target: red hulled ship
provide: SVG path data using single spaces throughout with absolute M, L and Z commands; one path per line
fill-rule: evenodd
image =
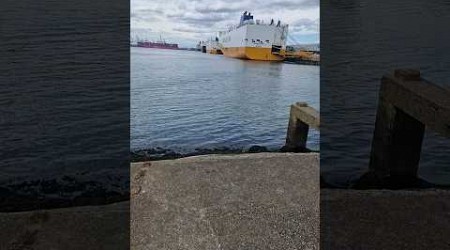
M 138 41 L 137 43 L 137 47 L 149 48 L 166 49 L 178 50 L 178 44 L 170 43 L 168 43 L 160 37 L 160 41 L 155 42 L 145 41 Z

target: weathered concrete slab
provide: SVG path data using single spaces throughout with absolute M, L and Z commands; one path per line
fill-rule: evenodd
M 129 228 L 123 225 L 128 225 L 129 219 L 129 202 L 122 202 L 109 205 L 80 207 L 11 213 L 0 213 L 0 249 L 23 250 L 31 249 L 36 250 L 65 249 L 63 250 L 96 249 L 105 249 L 103 250 L 115 249 L 119 250 L 128 249 L 129 245 Z
M 450 228 L 448 223 L 450 219 L 450 191 L 438 190 L 404 191 L 372 190 L 359 191 L 355 190 L 343 190 L 321 189 L 321 248 L 326 249 L 383 249 L 387 250 L 394 249 L 448 249 L 450 245 Z
M 283 153 L 263 153 L 229 156 L 204 156 L 165 161 L 159 161 L 148 164 L 142 163 L 132 164 L 131 243 L 132 249 L 305 249 L 318 249 L 319 235 L 319 155 L 314 153 L 305 154 Z

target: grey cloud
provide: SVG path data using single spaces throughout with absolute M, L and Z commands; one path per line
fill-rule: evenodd
M 137 28 L 133 28 L 129 31 L 132 31 L 130 32 L 134 34 L 143 33 L 147 33 L 152 32 L 152 29 L 151 28 L 141 29 Z
M 213 5 L 213 4 L 222 2 L 226 4 L 231 3 L 241 3 L 246 0 L 190 0 L 190 2 L 199 3 L 199 4 L 208 5 Z
M 190 28 L 173 28 L 174 32 L 175 31 L 186 33 L 201 33 L 199 34 L 208 33 L 212 33 L 215 31 L 211 29 L 206 29 Z
M 166 17 L 173 19 L 180 18 L 184 16 L 184 14 L 182 13 L 176 13 L 172 14 L 166 14 Z
M 262 6 L 266 9 L 272 9 L 274 8 L 289 9 L 293 8 L 298 9 L 317 8 L 321 5 L 320 4 L 319 0 L 276 0 L 272 1 L 267 1 L 269 2 L 265 4 Z
M 160 17 L 165 13 L 161 10 L 157 9 L 139 9 L 131 12 L 130 17 L 131 20 L 138 21 L 154 22 L 160 20 Z
M 293 32 L 306 31 L 318 31 L 319 27 L 319 19 L 313 20 L 305 18 L 303 18 L 294 22 L 290 25 Z
M 147 16 L 131 15 L 131 21 L 146 22 L 156 22 L 161 20 L 157 17 Z
M 187 8 L 186 4 L 183 2 L 184 3 L 180 3 L 178 6 L 179 9 L 182 10 L 186 10 Z
M 189 23 L 210 22 L 218 22 L 223 21 L 228 19 L 229 17 L 225 15 L 219 15 L 215 14 L 211 15 L 189 15 L 183 14 L 185 15 L 177 16 L 179 15 L 173 15 L 169 17 L 179 20 L 178 21 Z
M 274 12 L 297 11 L 302 11 L 319 7 L 319 0 L 188 0 L 171 1 L 169 0 L 133 0 L 142 2 L 134 5 L 136 9 L 132 6 L 131 20 L 138 23 L 138 27 L 152 27 L 152 22 L 161 21 L 172 23 L 172 29 L 167 31 L 177 33 L 177 36 L 186 38 L 196 36 L 200 37 L 206 33 L 214 33 L 227 27 L 227 24 L 234 24 L 238 22 L 240 14 L 244 11 L 249 11 L 255 14 L 255 17 L 262 15 L 270 17 Z M 295 22 L 290 24 L 290 32 L 294 33 L 304 31 L 318 31 L 319 20 L 304 19 L 299 19 Z M 179 33 L 186 33 L 185 35 Z
M 186 14 L 177 14 L 167 15 L 167 17 L 180 24 L 189 25 L 187 26 L 196 27 L 214 27 L 218 25 L 219 23 L 230 19 L 230 15 L 226 14 L 211 14 L 207 15 L 199 14 L 188 14 L 184 13 Z
M 138 9 L 131 12 L 133 13 L 141 15 L 155 15 L 155 14 L 159 15 L 163 15 L 164 13 L 165 12 L 161 9 Z
M 202 6 L 200 7 L 196 7 L 195 10 L 196 12 L 204 14 L 215 13 L 235 13 L 240 12 L 242 11 L 242 7 L 216 7 L 206 6 Z

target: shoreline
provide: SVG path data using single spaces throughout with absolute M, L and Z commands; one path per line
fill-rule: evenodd
M 59 178 L 32 180 L 25 181 L 18 183 L 9 183 L 0 187 L 0 212 L 4 213 L 41 210 L 46 209 L 54 209 L 74 207 L 107 205 L 130 200 L 131 186 L 134 184 L 129 179 L 121 181 L 121 186 L 117 188 L 116 183 L 111 183 L 98 181 L 94 181 L 90 178 L 83 180 L 64 176 Z M 179 160 L 183 161 L 199 157 L 225 157 L 231 159 L 236 159 L 247 156 L 256 156 L 259 154 L 266 154 L 281 155 L 287 153 L 304 153 L 308 155 L 320 154 L 320 152 L 311 150 L 305 151 L 305 149 L 289 150 L 282 148 L 275 150 L 268 150 L 267 148 L 259 146 L 253 146 L 245 150 L 241 150 L 225 148 L 220 148 L 205 150 L 199 150 L 194 153 L 188 153 L 184 154 L 178 153 L 173 154 L 173 151 L 165 151 L 153 149 L 153 153 L 159 153 L 164 152 L 167 154 L 154 155 L 149 157 L 148 155 L 139 155 L 135 152 L 135 157 L 130 161 L 130 165 L 139 164 L 150 161 L 154 162 Z M 376 187 L 368 185 L 355 186 L 354 184 L 346 186 L 335 186 L 325 181 L 322 175 L 320 175 L 320 189 L 326 190 L 359 191 L 380 191 L 384 190 L 401 191 L 413 191 L 450 190 L 450 186 L 446 186 L 429 183 L 418 179 L 418 185 L 407 188 L 385 187 Z M 58 193 L 57 190 L 66 190 L 65 193 Z
M 298 59 L 285 59 L 283 62 L 283 63 L 290 64 L 305 65 L 320 66 L 320 61 L 314 61 Z
M 130 151 L 130 162 L 132 163 L 136 162 L 151 161 L 167 160 L 183 158 L 194 156 L 205 155 L 210 155 L 214 154 L 221 155 L 236 155 L 252 153 L 284 153 L 288 152 L 297 153 L 319 153 L 319 151 L 306 148 L 299 148 L 289 149 L 284 146 L 280 148 L 270 148 L 263 146 L 253 145 L 249 147 L 232 148 L 230 147 L 204 148 L 197 148 L 193 151 L 187 152 L 175 151 L 171 149 L 163 148 L 159 147 L 144 149 L 134 150 Z

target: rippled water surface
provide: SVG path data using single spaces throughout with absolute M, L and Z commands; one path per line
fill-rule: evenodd
M 129 1 L 119 1 L 112 4 L 107 1 L 78 1 L 76 5 L 58 1 L 7 1 L 1 6 L 5 10 L 1 18 L 0 82 L 0 209 L 4 211 L 5 207 L 20 208 L 22 204 L 26 209 L 41 205 L 46 199 L 59 201 L 44 203 L 52 207 L 60 201 L 83 196 L 82 202 L 89 202 L 92 196 L 99 200 L 117 195 L 126 200 L 129 190 L 129 47 L 127 34 L 129 30 Z
M 131 150 L 148 149 L 159 147 L 187 153 L 193 152 L 196 148 L 211 149 L 224 147 L 245 149 L 253 145 L 265 146 L 269 149 L 278 149 L 284 145 L 289 116 L 290 105 L 299 101 L 305 101 L 315 108 L 319 109 L 319 66 L 314 66 L 248 61 L 190 51 L 178 51 L 136 48 L 131 48 Z M 308 138 L 308 147 L 318 149 L 320 135 L 314 130 Z
M 446 1 L 394 1 L 382 0 L 378 1 L 332 1 L 321 14 L 325 18 L 321 20 L 322 57 L 321 80 L 321 172 L 330 182 L 344 183 L 356 178 L 367 170 L 368 166 L 378 98 L 378 91 L 381 77 L 397 68 L 420 68 L 423 77 L 446 88 L 450 88 L 450 46 L 448 42 L 450 38 L 448 29 L 450 6 Z M 427 130 L 422 147 L 419 175 L 429 181 L 442 184 L 450 184 L 450 140 Z

